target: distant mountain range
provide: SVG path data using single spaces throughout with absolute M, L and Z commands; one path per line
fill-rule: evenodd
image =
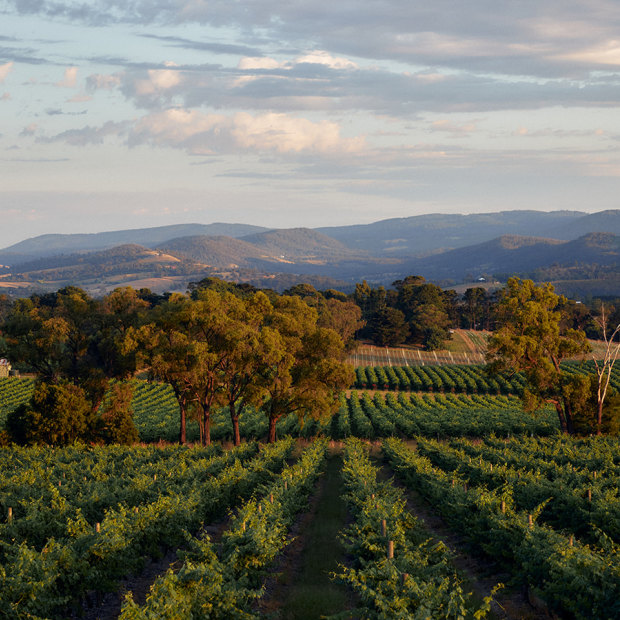
M 0 251 L 0 289 L 23 291 L 74 284 L 99 293 L 121 285 L 146 286 L 155 290 L 185 290 L 188 282 L 210 275 L 251 282 L 256 285 L 282 288 L 298 281 L 310 282 L 322 287 L 349 288 L 362 279 L 386 285 L 407 275 L 416 274 L 445 285 L 516 275 L 552 279 L 556 276 L 570 281 L 587 280 L 592 295 L 593 280 L 604 279 L 604 290 L 612 290 L 617 283 L 620 296 L 620 209 L 592 214 L 570 211 L 549 212 L 515 211 L 469 215 L 427 215 L 383 220 L 371 224 L 313 229 L 299 228 L 274 230 L 241 224 L 189 224 L 88 234 L 44 235 L 25 240 Z

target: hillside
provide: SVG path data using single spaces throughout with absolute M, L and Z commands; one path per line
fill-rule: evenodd
M 503 280 L 512 275 L 562 283 L 596 280 L 600 283 L 580 290 L 610 291 L 619 273 L 619 237 L 613 231 L 620 230 L 620 211 L 607 211 L 586 215 L 580 212 L 511 212 L 474 215 L 428 215 L 385 220 L 366 225 L 317 229 L 297 228 L 272 230 L 239 224 L 181 225 L 83 235 L 46 235 L 24 241 L 0 252 L 0 286 L 5 290 L 38 287 L 48 289 L 58 285 L 73 284 L 92 290 L 118 285 L 147 286 L 159 290 L 185 290 L 188 283 L 211 274 L 236 281 L 249 281 L 280 290 L 297 282 L 340 282 L 340 288 L 347 290 L 362 280 L 388 286 L 396 280 L 415 273 L 445 286 L 474 281 L 481 276 L 494 276 Z M 120 239 L 132 240 L 103 248 L 97 247 Z M 578 231 L 583 233 L 572 239 L 560 239 L 560 235 L 568 238 Z M 605 232 L 588 230 L 597 226 L 604 227 Z M 474 238 L 482 240 L 455 248 Z M 521 234 L 523 230 L 534 230 L 535 234 Z M 498 229 L 501 234 L 485 238 Z
M 591 233 L 573 241 L 561 241 L 554 239 L 514 236 L 503 236 L 488 242 L 405 263 L 405 272 L 410 273 L 419 273 L 429 279 L 452 279 L 456 281 L 485 274 L 506 276 L 511 275 L 530 275 L 538 270 L 554 265 L 568 267 L 580 264 L 591 264 L 616 266 L 620 258 L 620 238 L 610 234 L 600 233 Z
M 364 251 L 350 249 L 346 245 L 335 239 L 318 231 L 306 228 L 294 228 L 275 230 L 244 236 L 243 240 L 263 250 L 266 255 L 284 261 L 294 261 L 315 262 L 319 264 L 323 264 L 329 261 L 356 258 L 369 255 Z
M 159 246 L 158 249 L 190 260 L 199 262 L 212 267 L 223 268 L 249 267 L 252 263 L 249 259 L 262 257 L 262 253 L 259 248 L 243 240 L 225 236 L 188 236 L 170 240 Z
M 76 252 L 101 250 L 120 245 L 137 244 L 149 247 L 153 247 L 175 238 L 192 235 L 225 235 L 231 237 L 239 237 L 253 233 L 268 230 L 265 228 L 242 224 L 234 224 L 214 223 L 209 225 L 197 224 L 183 224 L 140 229 L 134 229 L 87 234 L 47 234 L 28 239 L 0 250 L 0 263 L 16 264 L 30 258 L 72 253 Z
M 401 218 L 388 219 L 365 225 L 319 228 L 319 231 L 336 239 L 351 248 L 363 249 L 374 255 L 381 256 L 421 256 L 489 241 L 505 234 L 559 238 L 554 232 L 569 224 L 575 224 L 585 216 L 583 212 L 561 211 L 550 212 L 530 211 L 509 211 L 485 214 L 433 214 Z M 579 234 L 598 231 L 584 229 Z M 620 227 L 620 212 L 617 218 Z

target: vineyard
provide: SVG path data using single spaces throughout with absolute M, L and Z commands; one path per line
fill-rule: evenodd
M 278 421 L 278 443 L 263 445 L 269 423 L 265 415 L 249 408 L 241 415 L 242 446 L 228 449 L 232 429 L 226 407 L 213 414 L 212 447 L 177 446 L 179 406 L 169 385 L 132 380 L 134 417 L 143 445 L 130 447 L 77 445 L 69 447 L 0 448 L 0 618 L 23 619 L 104 618 L 145 619 L 297 617 L 370 618 L 526 618 L 552 613 L 561 618 L 620 618 L 620 438 L 574 438 L 559 435 L 556 413 L 547 408 L 534 415 L 524 414 L 519 396 L 524 387 L 522 377 L 488 377 L 481 366 L 358 366 L 354 389 L 342 394 L 335 416 L 302 422 L 293 414 Z M 320 497 L 329 476 L 346 510 L 329 545 L 336 557 L 317 589 L 309 611 L 279 616 L 287 590 L 300 579 L 292 555 L 301 563 L 313 543 L 299 527 L 300 519 L 324 519 Z M 27 378 L 0 379 L 0 420 L 32 394 L 33 381 Z M 415 514 L 420 507 L 440 517 L 451 533 L 450 547 Z M 482 592 L 458 567 L 463 554 L 482 567 L 487 582 Z M 538 604 L 537 612 L 525 597 L 516 612 L 503 600 L 524 591 Z M 327 584 L 345 593 L 332 608 L 321 596 Z M 158 566 L 143 592 L 133 586 L 150 565 Z M 198 440 L 198 423 L 189 423 L 188 440 Z M 112 611 L 102 605 L 106 595 L 115 597 Z M 583 372 L 577 363 L 568 365 L 570 372 Z M 455 550 L 454 535 L 462 541 Z

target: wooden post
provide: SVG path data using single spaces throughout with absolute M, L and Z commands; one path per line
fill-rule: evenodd
M 387 534 L 387 530 L 386 521 L 384 518 L 381 522 L 381 526 L 382 536 L 384 536 L 384 538 Z
M 245 532 L 246 530 L 246 523 L 244 520 L 242 523 L 242 531 Z
M 528 524 L 531 529 L 533 526 L 533 518 L 531 514 L 528 514 Z
M 11 524 L 13 519 L 13 514 L 12 507 L 8 507 L 8 511 L 7 520 L 9 524 Z
M 273 503 L 274 501 L 274 497 L 272 492 L 270 495 L 270 503 L 274 504 Z
M 505 513 L 506 509 L 506 505 L 504 500 L 502 500 L 501 503 L 501 512 L 504 513 Z
M 591 488 L 588 488 L 587 493 L 588 501 L 591 502 L 592 500 L 592 492 Z
M 570 535 L 569 540 L 569 546 L 572 547 L 574 543 L 574 536 L 572 535 Z
M 387 554 L 387 558 L 389 559 L 393 559 L 394 555 L 394 544 L 392 540 L 388 540 Z
M 401 581 L 402 585 L 406 585 L 405 584 L 408 578 L 408 573 L 402 573 L 401 577 Z
M 260 504 L 258 504 L 258 512 L 261 513 L 262 513 L 262 505 Z
M 100 533 L 101 529 L 101 525 L 98 521 L 98 523 L 96 523 L 96 533 Z
M 153 479 L 155 482 L 157 479 L 157 474 L 154 474 Z

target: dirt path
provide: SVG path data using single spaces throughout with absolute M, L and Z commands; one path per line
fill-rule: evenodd
M 464 590 L 473 592 L 480 600 L 490 595 L 493 588 L 500 582 L 506 586 L 496 593 L 492 609 L 493 617 L 499 620 L 538 620 L 551 618 L 549 613 L 539 605 L 537 609 L 529 602 L 526 591 L 507 585 L 511 578 L 502 568 L 487 558 L 480 557 L 474 554 L 466 540 L 452 530 L 426 500 L 414 490 L 405 487 L 394 474 L 393 470 L 384 463 L 380 470 L 379 478 L 384 480 L 393 479 L 393 484 L 403 489 L 406 493 L 408 510 L 420 521 L 432 539 L 441 540 L 452 553 L 454 565 L 464 579 Z M 376 454 L 380 459 L 380 450 Z

